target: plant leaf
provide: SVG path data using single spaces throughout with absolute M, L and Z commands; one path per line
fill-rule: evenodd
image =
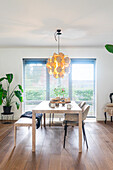
M 16 102 L 15 104 L 16 104 L 17 109 L 19 109 L 20 105 L 20 104 Z
M 19 84 L 18 86 L 22 93 L 23 93 L 23 90 L 21 85 Z
M 3 90 L 3 99 L 5 99 L 7 95 L 7 91 L 5 90 Z
M 14 91 L 14 92 L 16 96 L 19 100 L 20 102 L 24 102 L 23 101 L 22 93 L 21 92 L 17 90 L 18 91 Z
M 13 78 L 13 74 L 11 72 L 10 74 L 6 74 L 7 79 L 10 85 L 11 81 L 12 83 Z
M 2 99 L 0 97 L 0 105 L 2 105 Z
M 2 89 L 2 84 L 0 84 L 0 89 Z
M 3 90 L 0 90 L 0 105 L 2 105 L 3 100 L 2 95 L 3 97 Z
M 1 79 L 0 77 L 0 82 L 4 80 L 4 79 L 8 79 L 6 77 L 2 77 Z
M 113 45 L 109 44 L 106 44 L 105 47 L 106 48 L 108 52 L 113 53 Z

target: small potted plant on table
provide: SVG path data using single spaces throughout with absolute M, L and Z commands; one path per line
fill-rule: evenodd
M 59 87 L 59 86 L 56 88 L 54 88 L 54 93 L 56 97 L 59 96 L 63 96 L 61 99 L 62 103 L 63 101 L 62 106 L 65 106 L 65 101 L 64 94 L 66 94 L 65 88 Z

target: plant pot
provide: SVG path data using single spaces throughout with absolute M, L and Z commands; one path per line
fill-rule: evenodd
M 11 111 L 11 107 L 13 106 L 3 106 L 3 109 L 4 113 L 10 113 Z

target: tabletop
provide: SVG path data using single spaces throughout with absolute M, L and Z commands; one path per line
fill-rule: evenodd
M 79 107 L 75 101 L 71 101 L 72 108 L 71 109 L 67 109 L 67 104 L 64 105 L 66 106 L 62 106 L 62 104 L 59 104 L 59 107 L 57 107 L 53 108 L 49 107 L 49 102 L 51 101 L 42 101 L 40 104 L 35 107 L 32 111 L 36 113 L 38 111 L 40 113 L 65 113 L 63 112 L 68 113 L 78 113 L 78 115 L 81 111 L 82 113 L 82 109 Z

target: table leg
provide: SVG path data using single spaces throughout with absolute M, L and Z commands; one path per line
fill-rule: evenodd
M 79 152 L 82 152 L 82 112 L 80 112 L 79 115 Z
M 36 117 L 35 112 L 32 112 L 32 152 L 35 152 L 35 146 L 36 140 L 35 142 L 36 138 Z

